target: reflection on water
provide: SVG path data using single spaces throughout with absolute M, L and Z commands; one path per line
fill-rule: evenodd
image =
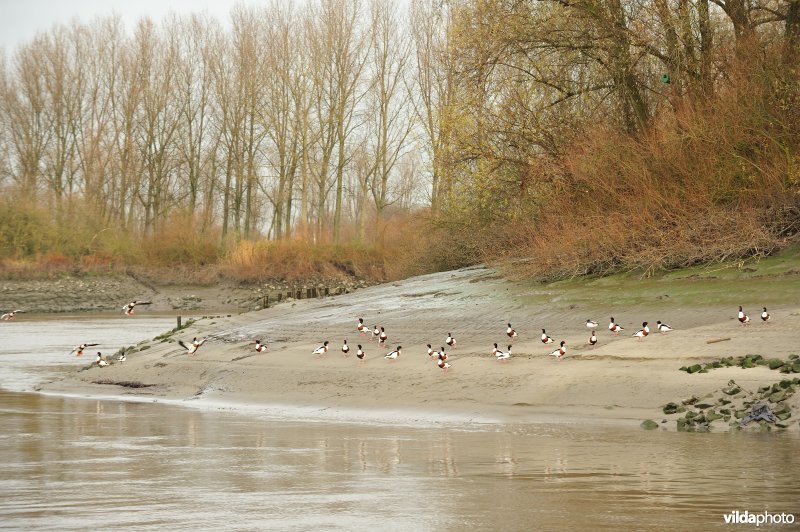
M 796 479 L 800 439 L 789 434 L 694 434 L 545 426 L 503 427 L 480 432 L 447 425 L 438 429 L 272 421 L 224 412 L 211 412 L 158 404 L 60 398 L 0 391 L 0 521 L 3 526 L 28 529 L 201 528 L 307 530 L 311 529 L 458 530 L 481 528 L 502 530 L 623 528 L 650 529 L 698 529 L 724 527 L 722 514 L 734 510 L 793 512 L 800 518 L 800 486 Z

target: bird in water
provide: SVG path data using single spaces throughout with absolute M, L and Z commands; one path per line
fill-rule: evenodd
M 84 351 L 87 347 L 101 345 L 97 343 L 82 343 L 71 350 L 69 354 L 76 353 L 76 356 L 82 356 Z
M 134 308 L 139 305 L 150 305 L 153 303 L 150 301 L 143 301 L 135 300 L 122 307 L 123 313 L 127 316 L 132 316 L 134 313 Z
M 14 319 L 16 315 L 16 314 L 23 313 L 26 311 L 17 309 L 13 311 L 6 313 L 1 316 L 0 315 L 0 320 L 6 321 L 10 321 Z

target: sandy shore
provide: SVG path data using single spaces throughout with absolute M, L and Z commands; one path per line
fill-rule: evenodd
M 490 269 L 480 267 L 408 279 L 322 300 L 302 300 L 209 323 L 203 320 L 164 341 L 146 342 L 123 363 L 81 371 L 41 387 L 44 392 L 84 395 L 111 395 L 246 408 L 333 419 L 403 417 L 408 419 L 519 422 L 615 423 L 637 425 L 644 419 L 669 420 L 663 426 L 675 431 L 675 415 L 663 415 L 661 406 L 691 397 L 715 398 L 732 378 L 746 393 L 788 377 L 765 367 L 716 369 L 700 374 L 688 374 L 678 368 L 730 356 L 753 354 L 784 359 L 800 350 L 796 328 L 800 311 L 795 296 L 796 276 L 735 279 L 688 278 L 600 280 L 576 284 L 534 285 L 503 281 Z M 445 375 L 426 354 L 426 344 L 441 345 L 449 332 L 457 338 L 457 348 L 448 349 L 451 371 Z M 506 347 L 505 327 L 509 320 L 518 331 L 509 363 L 498 363 L 490 353 L 494 341 Z M 357 317 L 364 317 L 367 324 L 384 326 L 390 338 L 386 347 L 355 331 Z M 677 330 L 637 340 L 631 337 L 644 320 L 654 326 L 657 319 L 671 324 Z M 557 341 L 567 340 L 568 354 L 560 361 L 547 354 L 554 349 L 539 340 L 542 327 Z M 192 358 L 176 344 L 176 339 L 190 340 L 194 337 L 211 337 Z M 589 347 L 586 318 L 599 321 L 597 346 Z M 753 315 L 753 324 L 744 327 L 734 319 L 738 303 Z M 627 329 L 616 338 L 606 328 L 611 315 Z M 333 347 L 325 357 L 315 358 L 310 352 L 327 339 Z M 398 345 L 404 346 L 401 357 L 392 363 L 382 356 Z M 365 362 L 359 365 L 353 353 L 360 342 L 368 353 Z M 765 325 L 757 317 L 762 305 L 768 306 L 773 319 Z M 252 347 L 255 339 L 269 342 L 268 352 L 258 354 Z M 345 338 L 351 346 L 350 356 L 343 357 L 340 348 Z M 798 430 L 797 414 L 786 422 L 791 430 Z M 800 393 L 787 401 L 798 412 Z M 708 339 L 731 338 L 717 343 L 707 343 Z M 728 429 L 720 420 L 713 427 Z

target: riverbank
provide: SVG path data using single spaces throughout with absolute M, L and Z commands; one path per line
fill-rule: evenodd
M 186 312 L 198 313 L 229 312 L 239 313 L 263 308 L 268 296 L 270 305 L 286 297 L 290 291 L 295 298 L 299 291 L 306 298 L 308 288 L 316 288 L 321 294 L 326 287 L 331 292 L 348 292 L 369 285 L 366 281 L 353 279 L 349 280 L 311 279 L 304 282 L 286 282 L 277 280 L 264 283 L 242 283 L 231 280 L 220 279 L 213 283 L 161 283 L 142 275 L 127 274 L 105 275 L 74 275 L 62 274 L 49 279 L 0 279 L 0 311 L 22 309 L 29 314 L 104 312 L 117 312 L 128 302 L 136 299 L 152 301 L 149 311 L 161 313 Z
M 716 403 L 732 379 L 741 389 L 737 402 L 753 401 L 764 386 L 792 377 L 760 365 L 750 369 L 728 367 L 690 374 L 678 368 L 728 357 L 755 354 L 787 361 L 797 352 L 796 327 L 800 313 L 796 300 L 800 276 L 790 265 L 766 261 L 748 268 L 715 273 L 697 269 L 646 280 L 623 276 L 542 285 L 504 281 L 491 269 L 479 267 L 418 277 L 325 299 L 295 301 L 229 318 L 198 321 L 185 330 L 136 346 L 124 362 L 105 368 L 92 367 L 41 387 L 44 392 L 84 395 L 111 395 L 269 409 L 274 407 L 337 419 L 397 415 L 420 419 L 446 419 L 469 421 L 609 423 L 635 425 L 648 418 L 673 431 L 680 413 L 665 415 L 661 407 L 670 402 L 680 403 L 693 397 L 718 412 L 725 406 Z M 425 353 L 428 342 L 439 348 L 450 331 L 457 339 L 457 348 L 448 350 L 451 370 L 445 375 Z M 518 331 L 509 364 L 498 363 L 490 353 L 492 342 L 506 347 L 506 322 L 510 321 Z M 389 346 L 382 346 L 354 331 L 357 317 L 386 328 Z M 652 334 L 640 342 L 630 336 L 646 320 L 653 329 L 657 319 L 672 325 L 676 331 Z M 567 340 L 568 354 L 560 361 L 548 355 L 554 346 L 544 346 L 539 338 L 543 327 L 556 341 Z M 194 357 L 188 356 L 175 340 L 190 341 L 194 336 L 209 338 Z M 782 422 L 789 430 L 798 431 L 798 394 L 784 399 L 795 415 Z M 600 322 L 596 347 L 587 346 L 587 318 Z M 753 323 L 742 327 L 735 318 L 739 303 L 753 316 Z M 606 326 L 611 315 L 626 331 L 613 338 Z M 399 360 L 390 363 L 382 356 L 399 344 L 404 350 Z M 322 359 L 310 353 L 326 339 L 332 348 Z M 360 342 L 368 353 L 364 364 L 358 364 L 353 353 Z M 768 306 L 772 319 L 765 324 L 758 318 L 761 306 Z M 268 343 L 269 350 L 258 354 L 252 345 L 257 338 Z M 710 424 L 713 430 L 728 430 L 729 421 L 721 419 Z M 346 358 L 339 349 L 346 338 L 352 350 Z

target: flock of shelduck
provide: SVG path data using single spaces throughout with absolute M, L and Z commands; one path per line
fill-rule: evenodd
M 374 325 L 372 329 L 365 325 L 363 318 L 358 318 L 356 329 L 361 336 L 371 335 L 370 340 L 377 340 L 379 345 L 385 345 L 388 338 L 385 328 Z M 431 344 L 427 344 L 427 353 L 445 373 L 451 368 L 444 346 L 435 351 Z M 178 339 L 178 343 L 189 356 L 194 356 L 208 338 L 199 339 L 195 336 L 190 344 Z M 510 361 L 512 345 L 508 345 L 506 351 L 500 350 L 495 342 L 491 353 L 499 363 Z M 151 301 L 134 300 L 122 307 L 123 313 L 127 316 L 133 316 L 135 307 L 151 305 Z M 591 348 L 599 342 L 595 331 L 599 323 L 588 318 L 585 323 L 586 327 L 592 331 L 587 343 Z M 640 341 L 650 335 L 649 322 L 644 321 L 641 328 L 632 335 Z M 561 360 L 567 353 L 566 340 L 561 340 L 559 347 L 548 354 Z M 69 353 L 81 357 L 85 349 L 100 344 L 84 342 L 74 347 Z M 617 336 L 625 329 L 611 317 L 608 328 L 613 336 Z M 396 349 L 389 352 L 382 358 L 392 361 L 398 360 L 402 352 L 402 346 L 398 345 Z M 313 350 L 311 354 L 321 357 L 328 353 L 329 341 L 325 340 L 322 345 Z M 24 313 L 24 310 L 18 309 L 2 314 L 0 320 L 12 322 L 17 314 Z M 656 324 L 656 329 L 660 334 L 676 330 L 671 326 L 659 320 Z M 743 325 L 748 325 L 751 319 L 739 305 L 737 319 Z M 517 331 L 508 321 L 506 331 L 507 336 L 512 342 L 519 336 Z M 540 339 L 544 345 L 555 343 L 554 339 L 547 334 L 546 329 L 542 327 Z M 448 347 L 456 348 L 457 342 L 452 333 L 448 332 L 444 342 Z M 360 363 L 366 359 L 366 352 L 362 345 L 357 344 L 356 356 Z M 109 362 L 103 358 L 101 352 L 97 352 L 96 365 L 100 367 L 108 366 Z M 255 351 L 261 353 L 267 350 L 267 344 L 255 339 Z M 771 318 L 766 307 L 762 307 L 760 317 L 763 323 L 767 323 Z M 346 338 L 341 347 L 342 356 L 347 357 L 350 351 Z M 123 352 L 117 359 L 120 363 L 127 359 Z

